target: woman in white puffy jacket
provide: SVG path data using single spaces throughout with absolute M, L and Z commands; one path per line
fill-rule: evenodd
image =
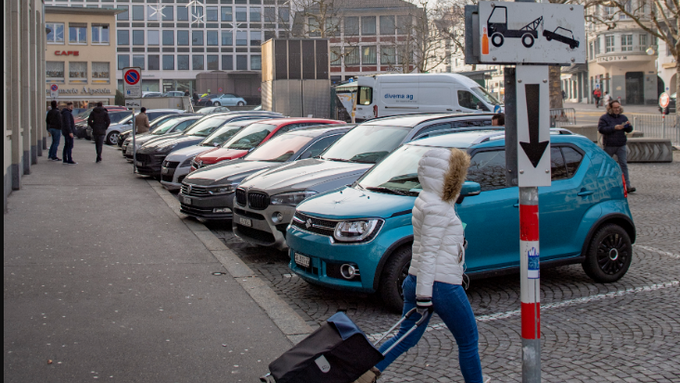
M 463 226 L 454 209 L 454 205 L 462 187 L 469 166 L 470 158 L 465 152 L 457 149 L 432 149 L 425 153 L 418 165 L 418 176 L 422 190 L 415 202 L 412 219 L 414 234 L 413 253 L 409 273 L 403 284 L 404 302 L 403 314 L 418 306 L 418 312 L 403 322 L 397 335 L 383 344 L 380 349 L 384 352 L 414 325 L 426 311 L 437 313 L 447 326 L 455 338 L 459 352 L 459 362 L 462 374 L 466 383 L 483 383 L 483 378 L 478 349 L 478 335 L 476 321 L 462 284 L 464 271 L 465 254 Z M 382 371 L 401 354 L 416 344 L 425 332 L 427 321 L 385 356 L 385 359 L 375 367 Z

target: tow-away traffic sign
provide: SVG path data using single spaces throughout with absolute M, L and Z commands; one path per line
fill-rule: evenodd
M 58 85 L 56 84 L 52 84 L 50 88 L 51 92 L 50 93 L 52 99 L 55 100 L 58 98 L 58 93 L 59 95 L 58 89 Z
M 531 66 L 517 65 L 516 72 L 517 119 L 518 155 L 518 187 L 551 186 L 550 138 L 549 90 L 548 77 L 548 66 Z
M 124 98 L 142 98 L 141 81 L 141 68 L 135 67 L 128 67 L 123 69 L 124 91 Z

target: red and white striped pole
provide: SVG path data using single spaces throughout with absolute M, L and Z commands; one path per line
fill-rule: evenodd
M 521 323 L 522 345 L 522 371 L 523 383 L 537 383 L 541 381 L 540 355 L 540 270 L 539 257 L 540 253 L 539 242 L 539 220 L 538 187 L 519 187 L 520 235 L 520 263 L 521 285 Z

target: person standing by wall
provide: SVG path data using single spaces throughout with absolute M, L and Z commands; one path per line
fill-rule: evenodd
M 633 127 L 626 116 L 622 114 L 623 109 L 618 101 L 614 100 L 607 104 L 607 113 L 600 117 L 598 125 L 598 130 L 603 136 L 603 146 L 605 151 L 611 156 L 616 156 L 623 173 L 627 190 L 630 193 L 636 192 L 636 188 L 631 186 L 627 165 L 627 138 L 625 133 L 629 133 L 633 131 Z
M 96 151 L 97 155 L 96 160 L 97 164 L 102 161 L 102 152 L 104 139 L 108 128 L 110 124 L 110 119 L 107 110 L 103 108 L 102 102 L 98 102 L 96 106 L 91 113 L 88 119 L 88 125 L 93 129 L 93 137 L 95 141 Z
M 411 214 L 414 234 L 413 253 L 408 275 L 403 282 L 404 305 L 403 315 L 416 307 L 418 312 L 402 322 L 397 335 L 381 345 L 380 351 L 384 352 L 398 339 L 402 337 L 426 313 L 436 312 L 454 336 L 457 344 L 460 369 L 466 383 L 483 383 L 483 377 L 478 348 L 478 332 L 474 315 L 462 284 L 465 270 L 465 249 L 464 228 L 454 209 L 454 205 L 465 179 L 471 158 L 463 150 L 433 149 L 425 153 L 418 165 L 418 176 L 422 189 Z M 379 372 L 372 370 L 364 374 L 357 382 L 372 381 L 403 353 L 418 343 L 426 330 L 427 320 L 387 354 L 384 360 L 375 366 Z
M 53 100 L 51 103 L 51 110 L 48 111 L 46 118 L 47 129 L 49 133 L 52 138 L 52 142 L 48 154 L 48 159 L 54 161 L 61 161 L 61 159 L 57 157 L 57 153 L 61 135 L 61 128 L 62 120 L 61 115 L 59 111 L 57 102 Z
M 63 164 L 74 165 L 78 164 L 72 159 L 72 151 L 74 143 L 74 138 L 75 126 L 74 119 L 72 113 L 73 107 L 74 107 L 72 102 L 68 102 L 66 108 L 63 109 L 61 113 L 62 122 L 61 131 L 63 135 L 65 140 L 65 144 L 63 150 Z
M 150 126 L 148 117 L 146 113 L 146 108 L 142 106 L 140 112 L 135 118 L 136 134 L 146 133 L 150 130 L 149 129 Z

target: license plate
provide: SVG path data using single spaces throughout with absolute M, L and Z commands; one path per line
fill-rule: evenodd
M 242 226 L 252 227 L 252 220 L 247 218 L 239 217 L 239 224 L 244 225 Z
M 310 257 L 308 257 L 298 253 L 294 253 L 294 259 L 296 264 L 302 267 L 307 268 L 310 266 Z
M 183 195 L 183 200 L 184 204 L 189 205 L 193 204 L 192 203 L 192 199 L 188 197 L 184 196 Z
M 139 161 L 136 161 L 136 165 L 139 166 L 143 166 L 143 162 Z

